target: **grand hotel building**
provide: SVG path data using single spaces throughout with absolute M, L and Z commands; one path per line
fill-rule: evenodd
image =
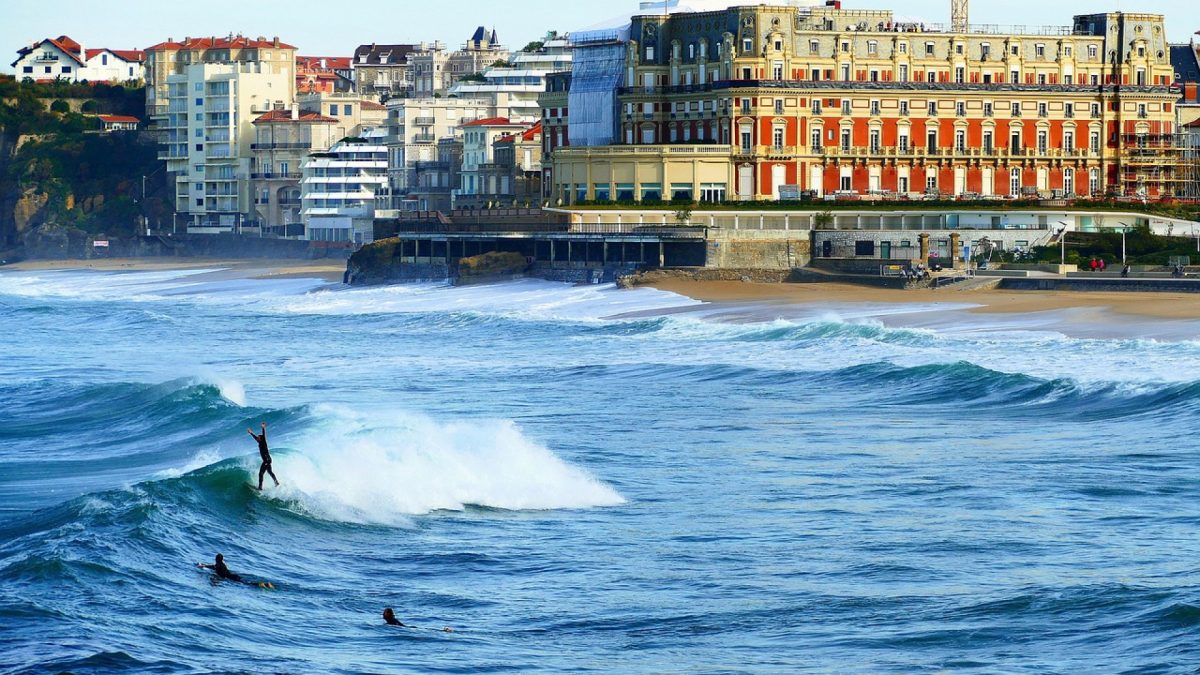
M 1160 198 L 1176 195 L 1183 179 L 1175 126 L 1176 90 L 1162 15 L 1116 13 L 1076 16 L 1068 27 L 972 27 L 965 33 L 938 26 L 897 22 L 890 11 L 848 10 L 835 1 L 825 6 L 736 6 L 718 11 L 635 16 L 623 41 L 625 53 L 610 142 L 583 148 L 571 140 L 569 80 L 543 97 L 547 188 L 555 201 L 568 204 L 584 200 L 770 200 L 793 191 L 1001 196 L 1098 196 L 1121 194 Z

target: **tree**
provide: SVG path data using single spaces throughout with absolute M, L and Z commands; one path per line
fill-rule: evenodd
M 815 214 L 814 218 L 814 229 L 827 229 L 832 225 L 834 218 L 830 211 L 826 211 Z
M 686 226 L 689 222 L 693 214 L 693 205 L 690 204 L 681 208 L 675 212 L 675 218 L 679 226 Z
M 55 113 L 64 114 L 70 112 L 70 107 L 66 100 L 56 99 L 50 104 L 50 111 Z
M 522 50 L 523 52 L 528 53 L 536 52 L 544 48 L 544 41 L 539 40 L 535 40 L 528 43 Z
M 89 99 L 82 104 L 81 109 L 82 113 L 96 113 L 98 109 L 98 105 L 96 101 Z

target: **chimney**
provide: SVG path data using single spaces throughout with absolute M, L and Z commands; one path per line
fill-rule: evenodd
M 277 48 L 280 47 L 280 40 L 276 35 L 273 39 L 273 46 Z

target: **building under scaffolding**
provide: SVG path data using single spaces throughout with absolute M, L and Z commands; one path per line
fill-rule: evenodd
M 1119 171 L 1119 177 L 1123 193 L 1129 196 L 1144 196 L 1156 190 L 1163 198 L 1200 199 L 1200 149 L 1199 136 L 1187 133 L 1166 134 L 1129 134 L 1124 136 Z

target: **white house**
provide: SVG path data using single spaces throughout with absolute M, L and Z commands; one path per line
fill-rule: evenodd
M 121 82 L 144 79 L 145 53 L 138 50 L 86 49 L 78 42 L 64 35 L 57 38 L 47 38 L 19 50 L 17 60 L 11 64 L 18 79 L 31 79 L 35 81 L 44 81 L 60 79 L 75 82 L 83 81 L 98 82 Z
M 91 82 L 124 82 L 132 80 L 144 80 L 145 52 L 138 50 L 117 50 L 102 48 L 85 50 L 86 57 L 86 68 L 79 79 L 85 79 Z
M 81 45 L 65 35 L 55 39 L 47 38 L 19 50 L 18 59 L 11 64 L 18 79 L 29 79 L 40 81 L 61 79 L 75 81 L 81 80 L 80 73 L 86 66 Z

